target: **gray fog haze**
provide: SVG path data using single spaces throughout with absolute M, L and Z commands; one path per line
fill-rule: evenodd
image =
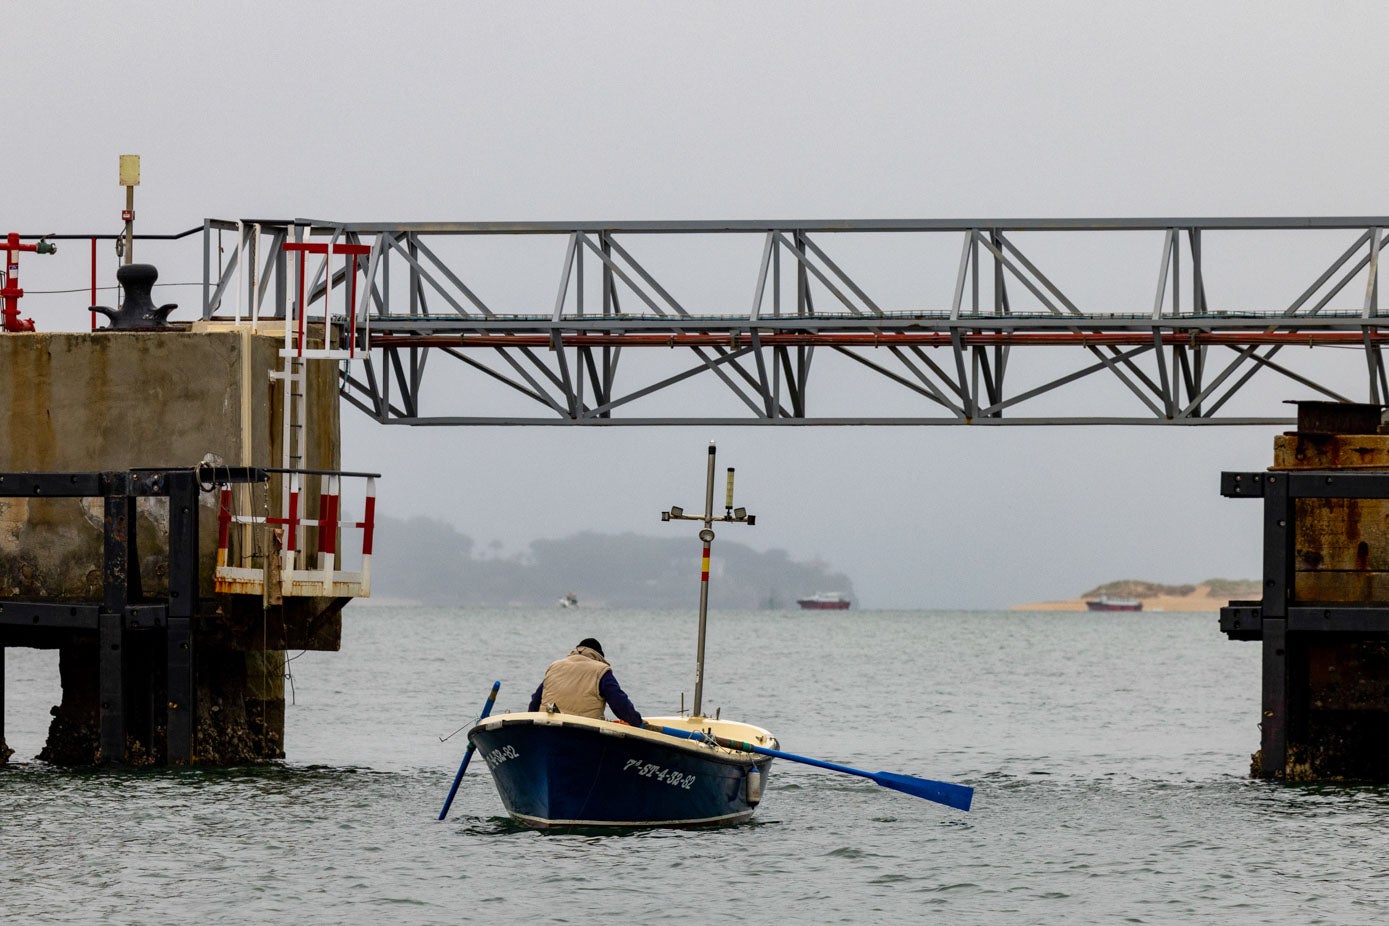
M 136 231 L 179 232 L 213 216 L 393 221 L 1369 215 L 1389 214 L 1383 176 L 1389 129 L 1378 104 L 1389 9 L 1374 3 L 814 3 L 346 3 L 23 3 L 5 7 L 1 232 L 115 233 L 120 227 L 119 153 L 142 155 Z M 396 517 L 430 515 L 506 552 L 584 531 L 695 537 L 692 526 L 660 523 L 661 509 L 702 503 L 704 447 L 716 440 L 720 464 L 738 467 L 738 503 L 758 515 L 756 528 L 727 528 L 739 543 L 824 561 L 851 578 L 864 607 L 991 607 L 1075 595 L 1104 581 L 1134 577 L 1174 583 L 1259 574 L 1259 506 L 1220 498 L 1219 471 L 1267 466 L 1276 429 L 1221 427 L 385 428 L 344 407 L 344 467 L 382 472 L 380 509 Z M 76 242 L 53 258 L 24 255 L 22 309 L 43 331 L 86 328 L 88 251 Z M 1288 304 L 1332 255 L 1269 252 L 1209 287 L 1223 305 Z M 1150 308 L 1159 252 L 1145 243 L 1130 263 L 1075 260 L 1056 269 L 1075 290 Z M 743 312 L 754 283 L 689 266 L 671 269 L 706 306 L 728 298 Z M 137 250 L 172 285 L 201 280 L 197 239 Z M 533 278 L 502 259 L 491 270 L 492 297 L 517 312 L 532 299 Z M 1250 384 L 1263 416 L 1310 392 L 1284 379 Z M 198 316 L 198 287 L 169 285 L 156 301 L 181 303 L 174 320 Z M 910 299 L 914 284 L 866 261 L 877 285 Z M 1363 378 L 1360 353 L 1327 351 L 1327 361 Z M 948 302 L 949 274 L 921 285 L 921 300 Z M 1073 410 L 1114 401 L 1077 387 Z M 113 281 L 116 256 L 103 244 L 100 273 Z

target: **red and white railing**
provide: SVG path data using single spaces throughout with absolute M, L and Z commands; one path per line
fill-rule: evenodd
M 283 348 L 284 356 L 305 359 L 351 360 L 355 358 L 356 324 L 359 306 L 358 291 L 358 275 L 361 268 L 360 259 L 370 254 L 371 247 L 366 245 L 335 242 L 287 242 L 281 247 L 284 251 L 298 256 L 297 276 L 299 283 L 298 299 L 291 304 L 291 317 L 285 327 Z M 324 294 L 320 304 L 322 312 L 323 347 L 309 348 L 310 310 L 306 300 L 308 275 L 307 258 L 310 254 L 321 255 L 321 273 L 324 280 Z M 346 309 L 346 347 L 335 347 L 332 342 L 332 322 L 331 318 L 334 272 L 330 258 L 335 255 L 346 258 L 343 270 L 347 286 Z
M 222 487 L 219 503 L 217 560 L 215 571 L 215 590 L 220 593 L 264 594 L 268 591 L 283 597 L 367 597 L 370 593 L 370 569 L 375 522 L 375 474 L 295 470 L 281 471 L 288 479 L 287 513 L 279 518 L 236 511 L 233 487 Z M 364 479 L 362 520 L 342 520 L 341 509 L 343 478 Z M 360 569 L 352 572 L 343 568 L 343 551 L 339 548 L 338 533 L 343 530 L 361 530 Z M 229 560 L 233 524 L 264 532 L 262 543 L 244 543 L 238 551 L 240 563 L 233 565 Z M 305 480 L 319 479 L 318 517 L 308 517 Z M 313 551 L 302 547 L 311 528 L 318 532 Z

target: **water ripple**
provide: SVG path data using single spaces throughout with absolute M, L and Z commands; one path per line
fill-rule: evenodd
M 1257 654 L 1216 638 L 1206 617 L 1113 623 L 1002 615 L 860 613 L 851 625 L 798 614 L 737 616 L 778 648 L 742 647 L 711 667 L 710 683 L 728 708 L 751 705 L 790 750 L 842 763 L 964 783 L 975 787 L 975 811 L 966 815 L 863 781 L 777 760 L 755 820 L 726 830 L 537 833 L 509 821 L 484 768 L 471 767 L 445 824 L 434 821 L 463 749 L 436 737 L 471 716 L 493 678 L 504 678 L 504 691 L 528 691 L 548 646 L 574 632 L 572 613 L 348 610 L 342 653 L 311 653 L 294 663 L 298 703 L 287 710 L 292 761 L 267 767 L 149 772 L 61 771 L 33 762 L 0 769 L 0 884 L 6 923 L 284 922 L 450 924 L 477 918 L 489 923 L 696 923 L 724 915 L 733 900 L 738 924 L 938 922 L 981 923 L 1369 923 L 1389 920 L 1389 789 L 1358 786 L 1282 786 L 1245 779 L 1258 709 Z M 614 646 L 624 684 L 644 710 L 686 668 L 685 615 L 585 611 L 585 628 Z M 46 716 L 47 705 L 25 706 L 23 653 L 10 651 L 7 716 Z

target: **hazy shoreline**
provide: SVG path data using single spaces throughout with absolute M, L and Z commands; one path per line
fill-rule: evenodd
M 1229 596 L 1212 594 L 1207 586 L 1201 585 L 1188 595 L 1170 595 L 1136 596 L 1143 604 L 1143 612 L 1165 611 L 1186 612 L 1214 612 L 1228 605 L 1231 600 Z M 1086 597 L 1067 600 L 1038 602 L 1011 605 L 1009 611 L 1087 611 Z

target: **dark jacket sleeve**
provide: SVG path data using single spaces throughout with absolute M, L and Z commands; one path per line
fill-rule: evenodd
M 615 678 L 613 673 L 610 669 L 601 676 L 599 687 L 599 694 L 607 703 L 616 717 L 630 725 L 640 727 L 644 721 L 629 698 L 622 689 Z
M 540 705 L 543 689 L 543 681 L 532 694 L 527 711 L 536 712 L 540 710 Z

